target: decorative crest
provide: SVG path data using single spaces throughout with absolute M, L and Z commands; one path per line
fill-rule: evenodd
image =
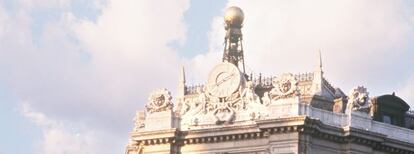
M 347 110 L 346 113 L 350 113 L 352 111 L 360 111 L 368 113 L 370 112 L 370 108 L 372 107 L 372 104 L 369 98 L 369 93 L 368 93 L 366 88 L 362 86 L 358 86 L 350 91 L 348 97 L 348 102 L 346 110 Z
M 282 98 L 285 98 L 293 96 L 298 93 L 297 85 L 297 81 L 293 75 L 291 74 L 282 74 L 282 75 L 274 79 L 272 82 L 273 87 L 269 94 L 270 94 L 271 98 L 275 100 Z
M 151 113 L 156 112 L 166 111 L 167 110 L 172 109 L 173 105 L 172 101 L 171 103 L 172 98 L 171 94 L 167 89 L 163 88 L 164 89 L 158 89 L 152 92 L 150 95 L 148 102 L 146 106 L 147 112 Z

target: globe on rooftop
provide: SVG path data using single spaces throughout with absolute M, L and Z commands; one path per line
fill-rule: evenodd
M 225 12 L 224 19 L 224 20 L 227 25 L 227 26 L 234 27 L 241 27 L 243 23 L 244 18 L 244 14 L 242 10 L 238 7 L 234 6 L 227 8 Z

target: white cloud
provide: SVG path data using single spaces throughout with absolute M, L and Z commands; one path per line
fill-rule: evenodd
M 123 146 L 127 141 L 129 132 L 133 126 L 132 120 L 135 110 L 143 108 L 149 92 L 155 88 L 164 87 L 174 91 L 176 86 L 180 62 L 177 52 L 168 46 L 171 41 L 185 41 L 186 28 L 183 22 L 183 15 L 190 5 L 188 0 L 173 1 L 165 0 L 112 0 L 107 2 L 105 7 L 97 6 L 102 9 L 96 20 L 92 21 L 77 18 L 68 8 L 71 1 L 61 1 L 51 4 L 46 1 L 30 1 L 26 4 L 19 3 L 18 7 L 11 11 L 0 9 L 0 83 L 6 85 L 14 96 L 30 101 L 31 106 L 36 112 L 22 112 L 30 119 L 36 122 L 44 131 L 44 136 L 40 146 L 42 151 L 47 151 L 51 153 L 61 153 L 65 152 L 74 153 L 84 152 L 97 153 L 95 146 L 107 151 L 118 151 L 113 153 L 119 153 L 124 150 Z M 58 19 L 39 21 L 32 17 L 32 11 L 48 11 L 48 9 L 58 9 L 52 12 Z M 68 146 L 60 151 L 57 144 L 68 144 Z M 65 128 L 69 125 L 78 131 L 74 132 Z M 46 6 L 42 6 L 36 2 L 45 2 Z M 110 141 L 116 145 L 104 145 Z M 38 32 L 33 27 L 40 26 Z M 101 144 L 101 139 L 107 142 Z M 64 137 L 65 141 L 59 142 Z
M 34 153 L 49 154 L 82 154 L 105 153 L 109 154 L 112 153 L 121 153 L 122 149 L 108 149 L 103 147 L 110 146 L 115 146 L 120 144 L 115 142 L 114 143 L 115 138 L 111 138 L 111 134 L 104 133 L 99 135 L 100 131 L 89 128 L 78 128 L 74 129 L 70 124 L 70 122 L 52 119 L 51 119 L 44 114 L 33 110 L 28 102 L 24 102 L 21 107 L 21 113 L 27 118 L 37 125 L 42 131 L 42 137 L 40 142 L 36 145 Z M 75 124 L 77 128 L 81 124 Z
M 81 44 L 88 51 L 91 58 L 89 62 L 90 68 L 87 73 L 81 81 L 81 92 L 89 95 L 91 107 L 100 106 L 108 118 L 121 119 L 122 123 L 130 122 L 130 119 L 133 114 L 132 110 L 142 108 L 150 91 L 157 87 L 165 87 L 175 92 L 180 62 L 177 52 L 167 45 L 174 40 L 185 41 L 185 36 L 186 28 L 183 22 L 183 15 L 189 6 L 189 1 L 185 0 L 177 1 L 159 0 L 161 1 L 147 1 L 123 0 L 121 1 L 112 1 L 108 2 L 108 6 L 102 10 L 102 15 L 98 17 L 96 22 L 85 20 L 80 20 L 73 24 L 74 34 Z M 102 103 L 106 105 L 101 106 Z
M 72 0 L 20 0 L 18 2 L 21 8 L 28 9 L 36 9 L 43 8 L 41 9 L 49 8 L 60 9 L 69 7 L 71 1 L 74 1 Z
M 32 35 L 32 18 L 27 11 L 20 14 L 9 14 L 6 18 L 5 30 L 2 34 L 0 46 L 0 65 L 5 68 L 1 73 L 1 80 L 9 84 L 18 97 L 25 98 L 32 101 L 35 108 L 43 112 L 66 119 L 81 120 L 90 120 L 91 124 L 101 126 L 113 126 L 114 122 L 118 124 L 116 128 L 104 127 L 109 129 L 127 131 L 127 126 L 136 109 L 142 108 L 150 91 L 156 87 L 166 87 L 174 92 L 176 86 L 180 61 L 176 51 L 168 47 L 168 43 L 177 40 L 185 41 L 185 26 L 183 22 L 183 14 L 188 8 L 190 3 L 186 0 L 178 1 L 153 1 L 117 0 L 108 2 L 95 22 L 77 18 L 70 12 L 62 11 L 58 21 L 51 21 L 44 23 L 39 39 Z
M 222 56 L 224 47 L 223 45 L 225 33 L 223 26 L 223 17 L 214 17 L 211 24 L 212 25 L 210 30 L 208 33 L 208 42 L 204 42 L 209 44 L 209 51 L 203 54 L 196 55 L 196 56 L 190 59 L 185 61 L 186 70 L 186 74 L 190 85 L 193 84 L 204 84 L 207 79 L 209 71 L 217 64 L 222 61 Z

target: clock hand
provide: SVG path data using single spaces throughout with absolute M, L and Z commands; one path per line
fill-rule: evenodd
M 235 74 L 232 74 L 230 75 L 223 79 L 223 80 L 220 84 L 232 78 Z
M 218 86 L 228 80 L 233 76 L 236 75 L 234 73 L 224 78 L 218 82 L 217 81 L 216 86 Z

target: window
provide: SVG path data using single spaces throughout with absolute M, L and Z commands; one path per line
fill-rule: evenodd
M 387 115 L 383 115 L 383 117 L 382 118 L 384 123 L 392 124 L 392 120 L 391 116 Z

